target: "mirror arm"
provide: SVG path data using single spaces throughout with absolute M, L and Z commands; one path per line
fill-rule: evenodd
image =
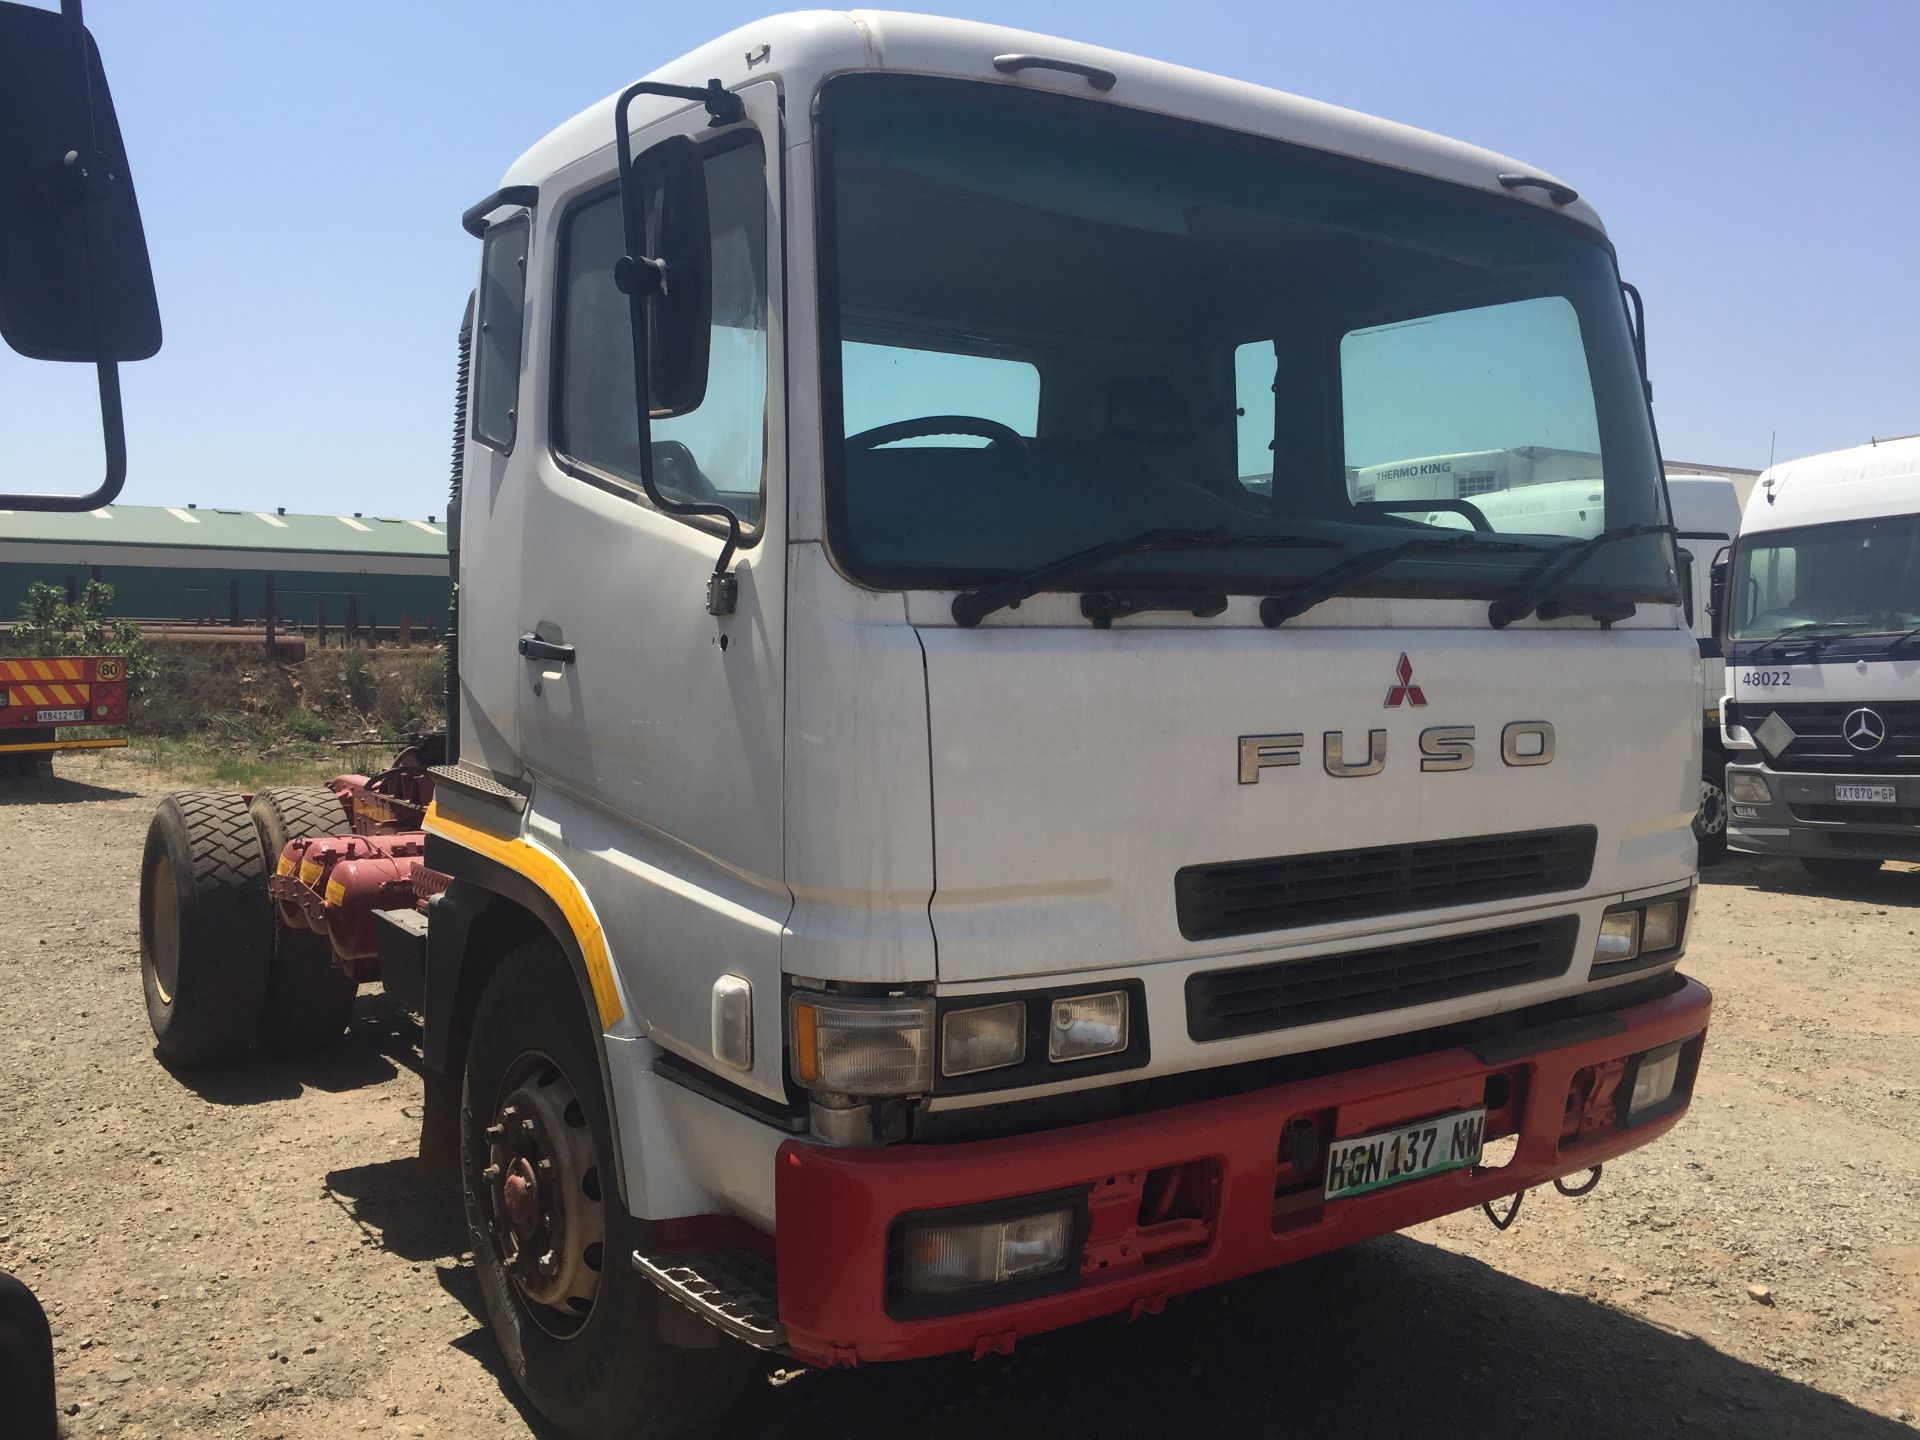
M 628 298 L 635 388 L 638 440 L 637 466 L 641 487 L 651 503 L 663 513 L 684 516 L 707 516 L 725 521 L 727 536 L 709 580 L 706 601 L 708 613 L 716 616 L 734 613 L 738 580 L 729 570 L 739 545 L 741 526 L 738 515 L 725 504 L 683 501 L 669 498 L 658 489 L 654 474 L 650 420 L 650 391 L 647 361 L 647 300 L 662 290 L 667 282 L 664 264 L 643 255 L 644 240 L 633 176 L 633 159 L 628 114 L 633 100 L 646 94 L 701 101 L 716 127 L 744 120 L 744 103 L 715 78 L 702 88 L 640 82 L 630 86 L 617 98 L 615 124 L 625 254 L 616 265 L 615 281 Z
M 511 207 L 532 209 L 537 205 L 539 192 L 536 185 L 515 185 L 500 188 L 468 208 L 462 215 L 461 223 L 464 230 L 475 238 L 482 238 L 487 228 L 486 216 L 496 209 Z

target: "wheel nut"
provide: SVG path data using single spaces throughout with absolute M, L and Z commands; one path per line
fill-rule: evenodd
M 544 1174 L 552 1172 L 554 1167 L 551 1159 L 546 1158 L 542 1158 L 538 1160 L 536 1167 L 538 1171 Z
M 504 1126 L 500 1124 L 492 1124 L 485 1129 L 485 1137 L 491 1141 L 497 1141 L 504 1137 Z
M 548 1251 L 540 1257 L 537 1263 L 541 1274 L 550 1276 L 557 1272 L 558 1265 L 557 1260 L 552 1251 Z
M 490 1164 L 482 1171 L 482 1179 L 489 1184 L 495 1184 L 499 1182 L 503 1173 L 500 1164 Z
M 521 1121 L 521 1128 L 523 1135 L 532 1136 L 536 1134 L 538 1129 L 536 1121 L 531 1118 L 526 1118 Z

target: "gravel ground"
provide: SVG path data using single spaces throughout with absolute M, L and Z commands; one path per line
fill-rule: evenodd
M 1914 988 L 1920 873 L 1903 866 L 1849 896 L 1815 895 L 1796 866 L 1742 859 L 1708 873 L 1687 968 L 1717 991 L 1717 1014 L 1693 1114 L 1670 1138 L 1610 1166 L 1598 1191 L 1578 1202 L 1536 1192 L 1514 1230 L 1499 1235 L 1475 1212 L 1191 1299 L 1132 1326 L 1110 1321 L 1044 1338 L 1007 1359 L 941 1361 L 814 1376 L 758 1391 L 714 1436 L 780 1432 L 786 1440 L 1107 1434 L 1460 1436 L 1505 1429 L 1574 1436 L 1892 1436 L 1910 1433 L 1920 1399 L 1920 1014 Z M 0 1130 L 0 1259 L 47 1302 L 55 1331 L 63 1410 L 73 1435 L 520 1437 L 545 1433 L 519 1402 L 480 1315 L 456 1194 L 411 1174 L 421 1092 L 410 1017 L 368 992 L 348 1041 L 325 1058 L 174 1077 L 155 1060 L 140 995 L 134 898 L 139 849 L 158 781 L 117 757 L 74 757 L 52 781 L 14 782 L 0 797 L 0 1066 L 10 1090 Z

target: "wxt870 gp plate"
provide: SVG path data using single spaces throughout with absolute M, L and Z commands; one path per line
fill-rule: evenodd
M 1327 1174 L 1323 1194 L 1328 1200 L 1348 1197 L 1478 1163 L 1481 1159 L 1485 1125 L 1484 1107 L 1435 1117 L 1392 1130 L 1334 1141 L 1329 1149 Z

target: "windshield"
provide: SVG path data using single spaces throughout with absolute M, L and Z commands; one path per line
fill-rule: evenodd
M 1758 533 L 1739 541 L 1732 585 L 1733 639 L 1756 640 L 1803 632 L 1809 637 L 1909 631 L 1920 625 L 1920 515 L 1898 515 Z
M 1373 548 L 1471 529 L 1531 543 L 1411 550 L 1355 587 L 1355 593 L 1493 597 L 1509 592 L 1550 546 L 1668 517 L 1613 259 L 1594 235 L 1514 201 L 1111 106 L 964 82 L 858 74 L 828 84 L 821 109 L 823 377 L 830 542 L 847 573 L 877 587 L 977 586 L 1151 528 L 1315 536 L 1339 548 L 1208 546 L 1126 553 L 1099 574 L 1263 593 Z M 1658 534 L 1606 548 L 1570 580 L 1568 589 L 1643 599 L 1672 598 L 1671 548 Z

